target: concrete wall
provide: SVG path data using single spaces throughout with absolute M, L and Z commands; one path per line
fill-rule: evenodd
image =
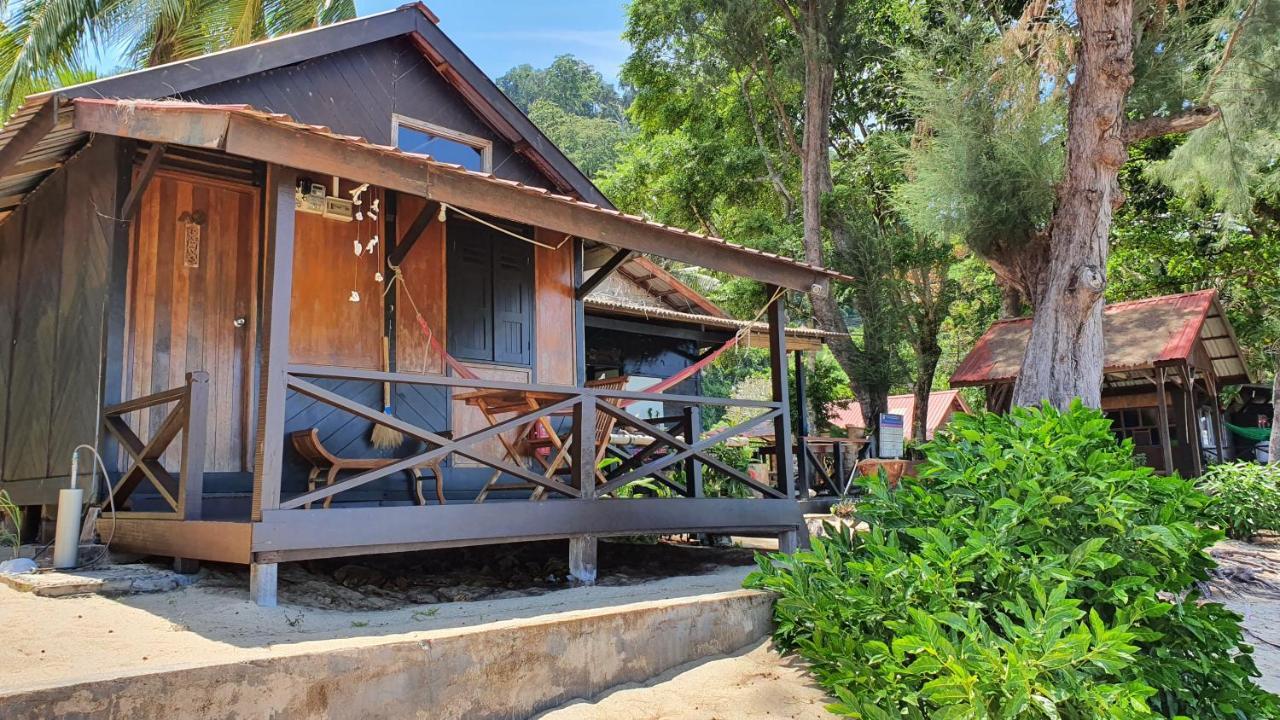
M 139 720 L 196 717 L 225 719 L 302 718 L 522 719 L 575 698 L 591 697 L 615 685 L 644 681 L 679 665 L 710 656 L 729 653 L 770 633 L 772 596 L 757 591 L 735 591 L 724 593 L 501 623 L 376 645 L 119 678 L 0 696 L 0 715 L 8 720 L 44 718 L 126 718 Z

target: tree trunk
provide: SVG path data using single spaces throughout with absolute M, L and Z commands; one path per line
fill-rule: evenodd
M 1269 463 L 1280 463 L 1280 349 L 1275 356 L 1275 375 L 1272 386 L 1273 396 L 1273 406 L 1272 429 L 1268 445 Z
M 1051 225 L 1049 262 L 1041 284 L 1032 290 L 1035 312 L 1030 335 L 1013 396 L 1013 404 L 1027 406 L 1046 400 L 1063 409 L 1078 397 L 1089 407 L 1100 407 L 1103 363 L 1102 308 L 1109 234 L 1113 211 L 1123 200 L 1117 181 L 1118 170 L 1128 158 L 1122 132 L 1125 100 L 1133 81 L 1132 32 L 1132 0 L 1080 0 L 1075 4 L 1080 26 L 1079 60 L 1069 102 L 1065 176 L 1057 190 L 1057 202 Z
M 932 347 L 937 348 L 936 352 L 930 350 L 927 346 L 923 350 L 917 350 L 917 373 L 913 391 L 913 425 L 911 431 L 911 436 L 918 444 L 927 441 L 927 420 L 929 399 L 936 370 L 941 354 L 941 350 L 937 343 L 935 334 L 932 338 Z
M 1023 301 L 1021 291 L 1014 285 L 1010 282 L 1006 281 L 1001 283 L 1000 287 L 1001 291 L 1001 300 L 1000 319 L 1008 319 L 1020 317 L 1022 314 Z

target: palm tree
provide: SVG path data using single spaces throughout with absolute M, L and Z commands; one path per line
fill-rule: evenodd
M 28 93 L 94 78 L 95 74 L 84 61 L 85 50 L 90 47 L 123 49 L 127 69 L 153 66 L 354 17 L 355 0 L 0 0 L 0 103 L 7 114 Z

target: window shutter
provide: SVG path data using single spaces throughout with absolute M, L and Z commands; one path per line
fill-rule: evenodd
M 526 243 L 506 237 L 495 237 L 493 242 L 494 294 L 494 361 L 505 364 L 530 365 L 532 356 L 533 314 L 533 258 L 532 247 Z
M 475 231 L 474 226 L 467 223 L 450 222 L 448 226 L 447 262 L 448 266 L 447 292 L 448 296 L 448 352 L 456 358 L 486 361 L 493 360 L 493 299 L 492 244 L 490 239 Z

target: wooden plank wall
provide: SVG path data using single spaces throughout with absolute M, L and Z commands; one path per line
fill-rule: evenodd
M 379 240 L 371 252 L 355 256 L 354 242 L 366 248 L 374 235 L 379 235 L 383 224 L 367 219 L 362 222 L 344 222 L 302 212 L 296 215 L 290 345 L 291 362 L 371 369 L 381 369 L 383 325 L 382 284 L 376 277 L 383 267 L 383 243 Z M 364 203 L 371 202 L 370 193 L 365 193 Z M 353 292 L 358 293 L 358 301 L 351 300 Z
M 552 187 L 548 180 L 468 106 L 459 93 L 447 83 L 406 37 L 398 37 L 185 93 L 182 97 L 206 103 L 246 103 L 263 110 L 287 114 L 302 122 L 325 125 L 340 133 L 362 136 L 376 143 L 391 144 L 392 112 L 492 141 L 494 166 L 496 175 L 543 187 Z
M 538 228 L 535 239 L 546 245 L 559 246 L 558 250 L 536 247 L 535 252 L 536 333 L 535 337 L 536 363 L 539 383 L 574 385 L 576 380 L 575 334 L 583 330 L 574 326 L 574 298 L 573 241 L 563 242 L 564 234 L 551 232 Z
M 119 189 L 115 140 L 99 137 L 30 195 L 25 206 L 0 226 L 0 478 L 19 504 L 52 503 L 56 498 L 56 484 L 47 481 L 69 473 L 69 455 L 75 444 L 95 442 L 103 320 L 107 291 L 108 254 L 115 227 L 113 215 Z

